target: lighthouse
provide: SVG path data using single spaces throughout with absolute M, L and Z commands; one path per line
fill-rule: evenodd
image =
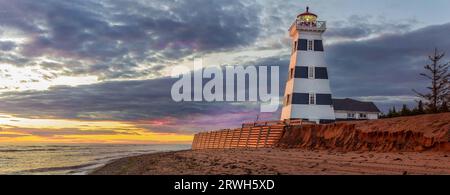
M 323 40 L 322 35 L 326 30 L 326 22 L 317 20 L 318 16 L 316 14 L 309 12 L 309 7 L 307 7 L 305 12 L 298 15 L 295 21 L 289 30 L 289 34 L 292 39 L 292 48 L 289 69 L 289 75 L 287 80 L 283 106 L 281 120 L 300 119 L 317 123 L 330 123 L 336 121 L 331 92 L 327 64 L 325 60 L 325 51 L 323 45 Z

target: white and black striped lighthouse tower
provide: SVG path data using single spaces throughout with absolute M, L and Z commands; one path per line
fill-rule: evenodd
M 292 52 L 290 61 L 288 82 L 287 80 L 281 120 L 296 119 L 301 119 L 319 123 L 327 123 L 335 121 L 335 116 L 327 66 L 325 60 L 322 34 L 326 31 L 326 21 L 317 21 L 317 15 L 310 13 L 308 6 L 306 12 L 298 15 L 295 21 L 289 30 L 290 35 L 292 39 Z

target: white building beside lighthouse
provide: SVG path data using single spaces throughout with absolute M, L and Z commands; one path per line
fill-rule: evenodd
M 334 122 L 336 119 L 333 104 L 332 93 L 330 86 L 327 64 L 325 60 L 322 34 L 326 31 L 326 21 L 317 21 L 317 15 L 310 13 L 308 6 L 306 12 L 298 15 L 295 21 L 289 30 L 290 36 L 292 39 L 292 52 L 290 61 L 288 82 L 287 80 L 281 120 L 296 119 L 300 119 L 318 123 L 327 123 Z

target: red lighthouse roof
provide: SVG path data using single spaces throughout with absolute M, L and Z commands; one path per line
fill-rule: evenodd
M 309 12 L 309 7 L 306 7 L 306 12 L 303 13 L 298 15 L 297 17 L 299 18 L 305 16 L 310 16 L 317 17 L 317 15 L 313 13 Z

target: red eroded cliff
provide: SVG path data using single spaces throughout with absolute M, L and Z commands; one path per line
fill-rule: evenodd
M 404 117 L 392 119 L 384 119 L 372 121 L 354 122 L 343 122 L 335 124 L 325 125 L 308 125 L 287 127 L 277 146 L 285 148 L 331 149 L 346 151 L 420 151 L 431 150 L 450 151 L 450 113 L 428 115 L 409 117 Z

